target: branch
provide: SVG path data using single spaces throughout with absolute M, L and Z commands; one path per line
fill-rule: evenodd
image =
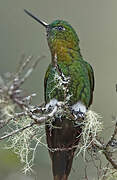
M 117 134 L 117 123 L 116 121 L 114 131 L 112 135 L 111 136 L 111 137 L 106 146 L 107 149 L 109 146 L 114 146 L 115 137 Z M 116 145 L 116 144 L 115 143 L 115 145 Z
M 111 153 L 106 150 L 104 150 L 103 153 L 108 161 L 110 162 L 114 169 L 117 169 L 117 160 L 115 161 L 112 157 L 112 153 Z
M 95 146 L 102 151 L 102 152 L 105 156 L 106 158 L 111 164 L 113 168 L 117 169 L 117 161 L 114 160 L 112 156 L 112 152 L 109 151 L 108 146 L 109 146 L 107 142 L 107 145 L 104 144 L 100 141 L 96 139 L 96 141 L 94 143 Z M 114 132 L 115 132 L 115 131 L 114 130 Z M 112 137 L 113 137 L 113 136 L 112 135 Z M 112 139 L 111 138 L 111 140 L 112 140 Z
M 39 125 L 46 122 L 48 120 L 52 117 L 54 116 L 58 109 L 56 105 L 51 112 L 47 114 L 43 114 L 42 116 L 39 116 L 34 113 L 35 111 L 37 112 L 39 111 L 40 113 L 40 108 L 38 108 L 38 107 L 33 110 L 30 109 L 30 111 L 28 108 L 26 112 L 17 113 L 14 118 L 15 119 L 16 117 L 20 117 L 26 115 L 27 117 L 27 115 L 32 119 L 35 121 L 27 125 L 26 126 L 19 129 L 15 130 L 12 132 L 4 136 L 0 137 L 0 141 L 9 137 L 25 130 L 26 129 L 31 127 L 35 124 L 39 124 Z
M 0 137 L 0 141 L 9 137 L 23 131 L 26 129 L 31 127 L 35 124 L 37 123 L 34 122 L 22 128 L 15 130 L 12 132 L 4 136 Z
M 51 118 L 52 116 L 53 118 L 58 109 L 56 105 L 51 112 L 47 114 L 43 114 L 40 116 L 39 116 L 35 114 L 34 115 L 34 111 L 36 111 L 36 109 L 33 111 L 29 110 L 28 112 L 27 110 L 27 113 L 30 117 L 31 119 L 36 120 L 34 121 L 38 124 L 41 124 L 45 122 Z M 38 112 L 38 107 L 37 110 Z M 43 108 L 42 107 L 42 109 L 43 109 Z M 39 111 L 40 111 L 40 110 L 39 109 Z
M 17 68 L 17 72 L 11 75 L 11 73 L 7 73 L 7 76 L 4 77 L 4 79 L 0 76 L 1 81 L 0 82 L 0 128 L 2 128 L 8 124 L 14 117 L 15 115 L 17 119 L 16 111 L 17 113 L 17 107 L 24 111 L 23 114 L 27 113 L 26 112 L 26 108 L 29 109 L 30 109 L 30 105 L 32 97 L 36 95 L 34 93 L 30 95 L 23 95 L 26 94 L 22 89 L 21 86 L 29 77 L 33 71 L 37 66 L 37 65 L 44 56 L 37 58 L 37 59 L 33 64 L 29 65 L 29 64 L 33 58 L 30 55 L 28 58 L 24 59 L 25 57 L 24 55 L 21 60 L 25 62 L 20 62 L 20 65 L 18 69 Z M 28 66 L 30 67 L 27 67 Z

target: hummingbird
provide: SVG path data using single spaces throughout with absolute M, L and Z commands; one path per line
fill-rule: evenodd
M 38 22 L 45 28 L 46 32 L 46 36 L 48 44 L 51 54 L 51 61 L 46 72 L 44 80 L 44 90 L 45 102 L 49 108 L 53 108 L 60 102 L 64 102 L 71 112 L 71 116 L 67 117 L 64 111 L 61 116 L 60 114 L 55 116 L 54 120 L 52 120 L 51 125 L 48 122 L 45 124 L 46 136 L 50 157 L 52 161 L 52 165 L 53 177 L 54 180 L 67 180 L 71 170 L 72 166 L 73 159 L 75 155 L 75 151 L 80 139 L 82 131 L 82 127 L 79 122 L 79 120 L 84 119 L 86 112 L 92 103 L 93 98 L 94 84 L 94 74 L 93 69 L 89 63 L 84 60 L 81 54 L 79 44 L 79 39 L 77 34 L 73 27 L 66 21 L 62 20 L 56 20 L 49 24 L 37 18 L 33 14 L 26 10 L 24 10 L 26 13 Z

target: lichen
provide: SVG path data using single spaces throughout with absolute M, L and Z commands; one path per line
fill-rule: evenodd
M 82 151 L 84 155 L 84 159 L 85 159 L 85 155 L 86 151 L 88 148 L 93 142 L 94 140 L 94 143 L 97 136 L 99 133 L 100 132 L 102 131 L 103 127 L 102 122 L 99 120 L 101 120 L 101 116 L 97 113 L 91 110 L 88 110 L 86 113 L 85 118 L 82 124 L 83 124 L 82 134 L 81 138 L 82 136 L 81 140 L 82 138 L 82 144 L 77 154 L 77 157 Z

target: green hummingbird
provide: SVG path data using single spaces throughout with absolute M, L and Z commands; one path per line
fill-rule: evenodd
M 24 10 L 27 14 L 44 26 L 46 30 L 48 46 L 49 46 L 51 54 L 51 62 L 49 66 L 45 75 L 44 83 L 45 95 L 45 102 L 50 109 L 54 108 L 60 102 L 64 102 L 69 109 L 74 118 L 67 117 L 65 112 L 65 114 L 55 116 L 54 120 L 52 120 L 51 125 L 47 122 L 45 127 L 46 131 L 46 137 L 50 155 L 52 162 L 52 168 L 54 180 L 67 180 L 70 173 L 74 156 L 74 153 L 79 142 L 82 131 L 82 126 L 77 124 L 80 118 L 83 120 L 86 112 L 90 105 L 92 104 L 94 87 L 94 73 L 92 68 L 90 64 L 84 60 L 80 52 L 79 39 L 75 31 L 71 25 L 67 22 L 62 20 L 56 20 L 49 24 L 39 19 L 26 10 Z

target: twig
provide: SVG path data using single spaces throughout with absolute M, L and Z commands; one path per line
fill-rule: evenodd
M 32 117 L 33 121 L 34 119 L 37 124 L 41 124 L 48 120 L 49 119 L 54 116 L 58 109 L 56 105 L 53 110 L 51 110 L 53 111 L 48 114 L 45 114 L 40 117 L 39 117 L 31 111 L 29 111 L 31 110 L 27 111 L 27 113 L 30 117 L 31 119 Z
M 27 115 L 32 119 L 36 121 L 32 123 L 27 125 L 24 127 L 17 130 L 15 130 L 12 132 L 4 136 L 0 137 L 0 141 L 9 137 L 20 132 L 21 132 L 26 129 L 33 126 L 35 124 L 41 124 L 48 120 L 49 119 L 54 116 L 57 111 L 57 106 L 55 106 L 53 110 L 48 114 L 42 115 L 44 116 L 38 117 L 35 113 L 34 115 L 33 111 L 27 109 L 27 112 L 24 112 L 18 113 L 13 117 L 16 118 L 14 117 L 19 117 L 25 115 Z M 37 111 L 39 109 L 37 106 Z M 33 110 L 36 111 L 36 109 Z
M 103 153 L 108 161 L 110 162 L 113 167 L 113 168 L 117 169 L 117 161 L 115 161 L 112 157 L 112 153 L 111 153 L 106 150 L 104 150 Z
M 111 137 L 106 146 L 107 149 L 114 141 L 115 139 L 115 137 L 117 134 L 117 122 L 116 122 L 114 131 Z
M 20 132 L 21 132 L 26 129 L 31 127 L 35 124 L 37 123 L 34 122 L 30 124 L 29 124 L 26 126 L 22 128 L 15 130 L 12 132 L 4 136 L 0 137 L 0 141 L 9 137 Z
M 105 156 L 108 161 L 110 162 L 113 167 L 113 168 L 117 169 L 117 162 L 113 159 L 112 154 L 108 149 L 108 146 L 106 146 L 102 143 L 100 141 L 96 140 L 95 142 L 95 146 L 99 148 Z
M 30 56 L 23 62 L 24 58 L 25 60 L 25 55 L 22 55 L 18 69 L 16 74 L 14 75 L 18 77 L 22 74 L 23 71 L 27 66 L 33 58 L 34 57 Z
M 36 67 L 39 61 L 45 57 L 46 56 L 43 56 L 39 57 L 36 61 L 36 63 L 35 61 L 31 68 L 28 69 L 24 76 L 19 82 L 18 86 L 21 86 L 24 82 L 31 74 Z

